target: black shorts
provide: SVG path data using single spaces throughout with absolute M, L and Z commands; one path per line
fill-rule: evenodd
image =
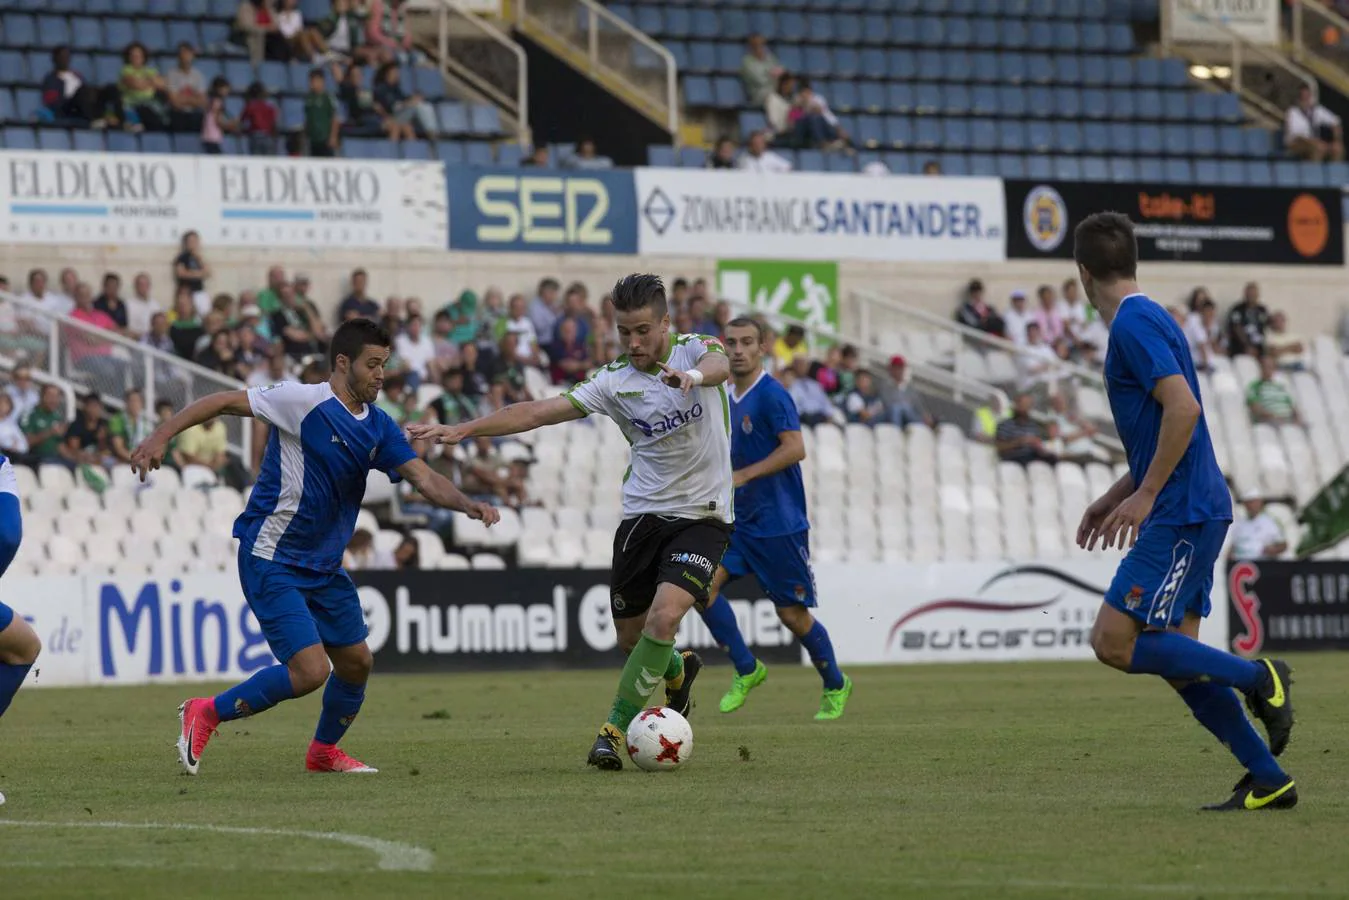
M 698 603 L 706 602 L 712 577 L 729 543 L 733 526 L 716 519 L 694 519 L 646 514 L 622 521 L 615 535 L 611 584 L 611 608 L 614 618 L 630 618 L 642 615 L 651 607 L 658 584 L 665 582 L 678 586 L 694 596 Z

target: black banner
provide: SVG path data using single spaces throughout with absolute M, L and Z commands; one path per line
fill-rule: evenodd
M 362 571 L 353 573 L 370 629 L 369 641 L 379 672 L 477 671 L 494 669 L 619 667 L 623 660 L 610 619 L 608 571 L 521 569 L 498 571 Z M 746 642 L 765 663 L 801 663 L 801 651 L 752 577 L 730 584 L 723 595 L 733 603 Z M 707 664 L 728 663 L 696 612 L 689 613 L 681 628 L 676 647 L 698 649 Z
M 1271 188 L 1205 187 L 1178 185 L 1005 181 L 1008 258 L 1072 258 L 1073 230 L 1086 215 L 1107 210 L 1125 213 L 1136 224 L 1140 258 L 1146 261 L 1178 261 L 1344 265 L 1343 222 L 1340 191 Z
M 1247 656 L 1269 655 L 1288 651 L 1349 649 L 1349 562 L 1328 562 L 1259 560 L 1237 562 L 1230 565 L 1227 574 L 1228 595 L 1231 605 L 1229 635 L 1232 651 Z

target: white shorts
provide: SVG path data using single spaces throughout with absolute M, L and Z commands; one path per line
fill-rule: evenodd
M 17 479 L 12 465 L 7 458 L 0 462 L 0 493 L 9 493 L 18 496 L 17 483 Z

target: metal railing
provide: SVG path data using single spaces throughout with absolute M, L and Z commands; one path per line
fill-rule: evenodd
M 1258 110 L 1274 122 L 1282 123 L 1286 109 L 1296 101 L 1298 88 L 1309 83 L 1316 92 L 1316 79 L 1310 72 L 1292 62 L 1279 48 L 1266 46 L 1252 41 L 1222 22 L 1191 9 L 1186 14 L 1204 23 L 1221 40 L 1188 42 L 1174 39 L 1172 3 L 1162 3 L 1162 36 L 1161 47 L 1163 54 L 1180 56 L 1195 64 L 1208 66 L 1216 82 L 1223 84 L 1250 106 Z M 1225 78 L 1218 74 L 1222 68 L 1226 70 Z
M 33 369 L 35 380 L 56 382 L 68 391 L 73 388 L 98 393 L 112 409 L 121 409 L 124 393 L 133 388 L 143 391 L 145 411 L 152 413 L 158 400 L 169 399 L 176 409 L 204 396 L 226 390 L 243 390 L 244 383 L 174 355 L 135 342 L 118 334 L 66 316 L 57 315 L 11 294 L 0 293 L 0 313 L 5 323 L 3 338 L 4 353 L 15 364 L 26 363 Z M 252 462 L 252 428 L 240 418 L 224 417 L 228 448 L 248 467 Z
M 515 121 L 516 139 L 523 146 L 530 142 L 529 126 L 528 63 L 524 49 L 493 23 L 477 14 L 461 0 L 440 0 L 436 3 L 438 42 L 438 62 L 442 75 L 459 83 L 500 108 Z
M 669 132 L 675 142 L 679 142 L 679 111 L 676 63 L 671 52 L 594 0 L 516 0 L 513 4 L 518 28 L 574 66 Z
M 1297 62 L 1314 68 L 1318 74 L 1336 85 L 1342 92 L 1349 93 L 1349 19 L 1317 0 L 1292 0 L 1290 29 L 1293 57 Z

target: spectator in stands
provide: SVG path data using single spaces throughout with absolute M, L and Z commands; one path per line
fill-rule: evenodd
M 732 309 L 729 303 L 725 301 L 719 301 L 714 305 L 712 317 L 713 330 L 708 333 L 718 337 L 724 337 L 726 328 L 730 321 L 734 316 Z
M 463 390 L 466 396 L 471 397 L 480 408 L 485 400 L 490 402 L 491 381 L 487 370 L 487 360 L 482 359 L 477 343 L 470 343 L 462 346 L 460 369 L 463 375 Z
M 422 414 L 421 421 L 429 421 L 432 415 L 439 424 L 455 424 L 475 418 L 479 415 L 477 402 L 464 391 L 464 373 L 462 368 L 447 369 L 442 375 L 441 382 L 443 393 L 429 404 Z
M 1065 279 L 1061 286 L 1061 300 L 1059 306 L 1059 311 L 1065 330 L 1075 345 L 1081 341 L 1086 326 L 1092 314 L 1091 310 L 1082 298 L 1077 279 Z
M 20 363 L 13 371 L 11 381 L 5 388 L 4 393 L 12 400 L 14 416 L 21 421 L 40 402 L 40 391 L 34 384 L 31 366 L 25 363 Z
M 598 155 L 595 141 L 591 137 L 586 137 L 577 142 L 574 152 L 566 161 L 568 168 L 583 170 L 603 170 L 612 169 L 614 164 L 610 157 Z
M 1258 491 L 1248 490 L 1241 497 L 1247 518 L 1236 520 L 1231 527 L 1231 540 L 1228 556 L 1229 562 L 1277 558 L 1288 549 L 1288 543 L 1278 522 L 1265 511 L 1265 501 Z
M 211 268 L 202 260 L 200 248 L 200 235 L 195 231 L 188 231 L 181 237 L 180 252 L 173 262 L 177 288 L 187 287 L 194 301 L 201 308 L 205 308 L 210 303 L 210 298 L 205 291 L 205 280 L 211 277 Z
M 1284 142 L 1289 154 L 1298 159 L 1314 161 L 1338 161 L 1344 159 L 1344 146 L 1341 121 L 1339 117 L 1314 99 L 1311 85 L 1304 84 L 1299 88 L 1297 102 L 1287 110 L 1285 119 Z
M 1097 431 L 1094 425 L 1083 419 L 1070 409 L 1065 391 L 1055 391 L 1049 398 L 1051 412 L 1050 425 L 1054 438 L 1058 443 L 1058 459 L 1083 464 L 1101 459 L 1093 438 Z
M 68 304 L 64 314 L 68 314 L 74 307 L 75 290 L 80 281 L 77 271 L 70 267 L 66 267 L 61 270 L 58 278 L 60 289 L 57 294 Z
M 113 345 L 105 339 L 83 330 L 69 329 L 64 335 L 70 362 L 78 369 L 100 381 L 99 389 L 122 389 L 126 372 L 126 362 L 115 357 Z M 75 295 L 76 307 L 70 317 L 98 329 L 116 332 L 118 327 L 113 319 L 95 307 L 91 286 L 82 282 L 77 285 Z
M 124 335 L 128 333 L 129 316 L 127 307 L 120 295 L 121 280 L 119 274 L 109 272 L 104 275 L 102 292 L 93 304 L 95 309 L 105 314 L 115 324 L 115 330 Z
M 442 313 L 449 319 L 450 327 L 448 341 L 456 347 L 469 342 L 477 339 L 484 316 L 479 315 L 479 299 L 476 293 L 465 288 L 458 296 L 456 300 L 446 306 Z M 489 287 L 484 297 L 484 304 L 488 309 L 501 302 L 501 290 Z
M 984 301 L 984 283 L 978 278 L 969 280 L 966 291 L 966 298 L 956 315 L 957 322 L 968 327 L 1003 337 L 1005 329 L 1004 321 L 994 308 Z
M 269 335 L 270 328 L 265 326 L 260 308 L 254 304 L 250 303 L 241 307 L 238 322 L 235 328 L 235 340 L 240 358 L 253 367 L 271 355 L 273 345 Z
M 165 79 L 170 108 L 170 119 L 173 130 L 189 132 L 200 131 L 203 124 L 203 112 L 207 103 L 207 84 L 203 73 L 193 65 L 197 53 L 191 44 L 182 41 L 177 47 L 177 64 L 167 75 Z
M 379 55 L 376 49 L 365 44 L 365 28 L 361 17 L 353 11 L 350 0 L 333 0 L 330 14 L 319 22 L 316 27 L 317 33 L 326 43 L 329 58 L 333 59 L 334 77 L 338 78 L 336 61 L 353 62 L 360 64 L 372 64 L 378 61 Z
M 409 389 L 415 392 L 422 383 L 439 381 L 439 365 L 437 361 L 435 344 L 430 335 L 425 331 L 422 316 L 413 314 L 408 319 L 402 332 L 396 336 L 394 344 L 395 353 L 406 368 L 405 376 Z
M 1059 305 L 1052 286 L 1045 284 L 1036 289 L 1039 306 L 1032 314 L 1034 320 L 1040 327 L 1042 338 L 1051 345 L 1066 333 L 1066 328 Z
M 1035 401 L 1030 393 L 1021 393 L 1015 398 L 1012 416 L 1003 420 L 998 424 L 995 434 L 995 445 L 1001 460 L 1025 464 L 1037 460 L 1053 463 L 1057 458 L 1046 449 L 1047 432 L 1043 425 L 1030 415 Z
M 249 387 L 263 387 L 283 381 L 289 380 L 288 361 L 284 349 L 278 346 L 273 346 L 265 356 L 265 364 L 254 368 L 246 382 Z
M 339 145 L 339 132 L 342 122 L 335 102 L 327 89 L 323 70 L 315 68 L 309 72 L 309 90 L 304 99 L 304 129 L 310 157 L 326 158 L 335 156 Z
M 747 51 L 742 60 L 740 74 L 748 103 L 753 106 L 761 106 L 784 71 L 783 67 L 768 48 L 764 36 L 756 33 L 748 38 Z
M 234 344 L 231 332 L 223 327 L 209 335 L 209 342 L 205 348 L 196 354 L 195 361 L 198 365 L 215 372 L 241 380 L 247 377 L 246 366 L 241 366 Z
M 908 376 L 906 359 L 900 355 L 895 355 L 889 360 L 888 377 L 881 379 L 880 394 L 887 420 L 902 428 L 910 424 L 924 424 L 931 428 L 936 425 L 935 419 L 925 407 L 921 398 L 912 388 Z
M 124 393 L 124 408 L 111 417 L 108 424 L 109 447 L 111 455 L 120 463 L 129 465 L 132 451 L 149 436 L 156 424 L 144 404 L 144 398 L 140 390 L 133 388 Z
M 535 339 L 536 343 L 548 343 L 552 341 L 557 320 L 561 315 L 559 298 L 560 284 L 555 278 L 547 277 L 539 282 L 536 296 L 528 306 L 528 316 L 533 325 Z M 509 315 L 513 320 L 517 315 L 513 310 Z
M 270 267 L 267 272 L 267 286 L 257 293 L 255 301 L 261 312 L 269 317 L 282 307 L 280 296 L 282 289 L 287 283 L 287 277 L 284 267 L 275 265 Z
M 362 68 L 353 64 L 347 70 L 338 91 L 338 96 L 345 109 L 345 120 L 341 128 L 344 133 L 356 136 L 383 136 L 396 141 L 401 135 L 402 129 L 392 118 L 382 114 L 375 101 L 373 92 L 364 88 Z
M 559 323 L 557 330 L 557 337 L 548 350 L 551 382 L 556 385 L 572 386 L 583 380 L 594 365 L 594 360 L 589 343 L 581 337 L 578 320 L 571 318 L 564 318 Z
M 867 369 L 857 371 L 854 385 L 845 398 L 844 407 L 848 422 L 875 425 L 886 421 L 886 412 L 884 404 L 876 387 L 874 377 Z
M 271 333 L 280 338 L 288 356 L 296 360 L 301 360 L 308 355 L 322 352 L 326 346 L 322 324 L 315 313 L 297 302 L 293 285 L 284 282 L 278 291 L 281 307 L 271 315 Z
M 290 59 L 308 62 L 324 51 L 325 44 L 320 33 L 312 27 L 307 27 L 298 0 L 281 0 L 281 6 L 276 15 L 277 29 L 288 45 Z
M 141 343 L 165 353 L 177 353 L 171 335 L 171 322 L 170 315 L 162 312 L 157 312 L 152 315 L 149 331 L 141 338 Z M 190 306 L 191 300 L 190 295 L 187 295 L 187 301 Z
M 275 156 L 277 152 L 277 134 L 279 119 L 279 110 L 269 96 L 266 87 L 259 81 L 254 81 L 245 92 L 245 103 L 239 122 L 239 127 L 248 140 L 248 150 L 251 156 Z
M 513 334 L 507 334 L 500 341 L 498 356 L 493 371 L 491 394 L 494 407 L 498 409 L 510 404 L 527 401 L 532 399 L 527 387 L 524 368 L 517 351 L 517 337 Z
M 339 308 L 339 320 L 343 322 L 358 318 L 377 319 L 380 311 L 379 303 L 367 295 L 368 275 L 364 269 L 358 268 L 351 273 L 350 280 L 351 292 L 342 302 Z
M 518 508 L 526 502 L 524 480 L 511 471 L 496 448 L 492 438 L 477 437 L 467 451 L 462 467 L 461 488 L 468 495 L 501 502 Z
M 791 171 L 792 165 L 785 158 L 768 148 L 768 137 L 765 131 L 755 131 L 748 139 L 745 150 L 739 160 L 739 169 L 768 174 L 779 174 Z
M 376 108 L 397 126 L 393 139 L 415 140 L 419 128 L 423 137 L 432 137 L 438 132 L 434 110 L 420 93 L 406 94 L 401 85 L 401 76 L 398 64 L 393 62 L 383 64 L 377 72 L 373 93 Z
M 692 320 L 686 308 L 677 310 L 673 314 L 672 329 L 674 334 L 679 335 L 692 333 Z
M 404 65 L 416 65 L 416 55 L 411 32 L 406 23 L 406 0 L 370 0 L 366 31 L 367 43 L 380 50 L 383 61 L 396 61 Z
M 1222 332 L 1217 326 L 1216 304 L 1211 300 L 1205 300 L 1199 311 L 1185 314 L 1183 328 L 1196 370 L 1201 371 L 1210 371 L 1218 352 L 1213 340 Z
M 168 108 L 161 98 L 167 85 L 154 66 L 150 65 L 146 49 L 140 42 L 134 42 L 125 49 L 123 56 L 124 62 L 118 82 L 123 119 L 129 129 L 135 131 L 144 130 L 159 131 L 166 130 L 168 125 Z
M 1284 385 L 1275 379 L 1278 369 L 1276 360 L 1272 354 L 1265 354 L 1260 359 L 1260 376 L 1247 387 L 1247 405 L 1253 420 L 1257 422 L 1277 425 L 1282 424 L 1302 424 L 1300 414 L 1290 393 Z
M 108 434 L 108 423 L 104 415 L 104 409 L 100 396 L 94 391 L 82 398 L 80 413 L 68 424 L 59 447 L 60 458 L 72 468 L 85 465 L 102 465 L 109 451 Z
M 1259 303 L 1259 286 L 1254 282 L 1249 282 L 1244 286 L 1242 301 L 1231 309 L 1227 318 L 1228 344 L 1229 354 L 1234 357 L 1241 354 L 1259 355 L 1263 352 L 1266 332 L 1269 321 L 1268 309 Z
M 1033 321 L 1028 324 L 1026 334 L 1026 344 L 1023 352 L 1016 357 L 1022 376 L 1022 388 L 1027 389 L 1050 384 L 1053 378 L 1053 374 L 1060 360 L 1053 346 L 1043 339 L 1038 323 Z
M 692 333 L 715 336 L 720 336 L 717 323 L 709 314 L 709 304 L 707 298 L 703 296 L 695 296 L 690 299 L 688 307 L 690 318 L 692 322 Z
M 563 301 L 562 318 L 574 320 L 578 327 L 578 335 L 581 341 L 588 341 L 595 321 L 595 314 L 588 304 L 588 290 L 582 282 L 574 282 L 569 285 L 564 293 Z
M 47 272 L 43 269 L 37 268 L 30 271 L 28 277 L 28 290 L 20 299 L 36 305 L 42 310 L 52 315 L 59 316 L 68 315 L 74 308 L 73 298 L 53 291 L 48 290 Z
M 1271 315 L 1269 330 L 1266 334 L 1265 352 L 1276 360 L 1279 369 L 1286 371 L 1302 371 L 1306 369 L 1306 352 L 1307 342 L 1301 334 L 1288 332 L 1286 314 L 1281 311 L 1276 311 Z
M 219 155 L 223 153 L 223 145 L 224 133 L 237 130 L 237 124 L 226 116 L 224 104 L 231 91 L 229 83 L 223 76 L 213 78 L 209 88 L 203 115 L 200 137 L 204 154 Z
M 1035 320 L 1028 307 L 1026 292 L 1020 289 L 1016 289 L 1011 292 L 1009 300 L 1009 307 L 1003 319 L 1004 333 L 1007 338 L 1023 348 L 1027 343 L 1027 329 Z
M 29 455 L 29 444 L 20 424 L 20 416 L 16 414 L 13 400 L 8 393 L 0 392 L 0 454 L 15 464 L 36 465 L 38 461 Z
M 71 49 L 63 44 L 52 51 L 52 70 L 41 81 L 42 106 L 38 111 L 39 120 L 56 122 L 72 120 L 83 126 L 97 123 L 101 127 L 104 123 L 104 114 L 111 97 L 105 98 L 102 91 L 86 82 L 83 76 L 71 69 Z
M 689 282 L 686 278 L 680 277 L 676 277 L 672 283 L 669 298 L 669 307 L 671 311 L 675 311 L 683 309 L 688 301 L 690 290 Z
M 354 530 L 343 556 L 343 568 L 348 571 L 391 570 L 396 568 L 394 557 L 391 553 L 376 547 L 372 535 L 367 529 L 359 527 Z
M 400 372 L 386 377 L 384 389 L 376 402 L 377 407 L 383 410 L 401 426 L 417 419 L 415 391 L 410 390 L 406 372 Z
M 174 353 L 186 359 L 193 359 L 197 341 L 205 332 L 204 323 L 199 315 L 190 290 L 185 286 L 180 286 L 175 296 L 174 306 L 168 317 L 170 325 L 169 336 L 172 342 Z
M 841 418 L 840 412 L 831 402 L 819 382 L 809 376 L 809 359 L 803 356 L 798 358 L 791 367 L 778 372 L 778 379 L 792 398 L 802 424 L 812 426 L 826 423 Z
M 804 328 L 797 324 L 790 324 L 784 334 L 775 341 L 772 354 L 778 371 L 791 367 L 799 356 L 809 357 L 809 349 Z
M 736 148 L 735 142 L 727 137 L 722 137 L 716 143 L 713 153 L 708 156 L 707 167 L 713 169 L 736 169 L 736 162 L 735 158 Z
M 540 145 L 531 149 L 531 151 L 521 162 L 521 166 L 526 167 L 531 167 L 546 168 L 550 167 L 550 156 L 549 151 L 546 145 Z
M 30 451 L 40 462 L 54 462 L 60 460 L 60 448 L 67 429 L 67 421 L 63 408 L 63 395 L 61 389 L 55 385 L 46 385 L 41 389 L 40 402 L 24 418 L 21 426 L 29 445 Z
M 848 136 L 829 106 L 824 97 L 816 93 L 811 83 L 803 77 L 800 82 L 789 118 L 792 124 L 795 145 L 802 148 L 815 149 L 839 149 L 846 143 Z
M 180 455 L 184 468 L 195 465 L 207 469 L 222 481 L 238 489 L 243 489 L 246 481 L 240 467 L 232 463 L 228 451 L 226 430 L 221 418 L 215 417 L 186 430 L 178 437 L 177 450 Z
M 516 348 L 519 354 L 525 357 L 534 358 L 541 344 L 535 324 L 535 320 L 526 314 L 526 308 L 524 296 L 516 293 L 510 300 L 507 318 L 498 323 L 498 330 L 492 337 L 498 341 L 507 334 L 514 335 L 516 339 Z
M 138 340 L 149 331 L 152 316 L 162 308 L 151 298 L 151 281 L 148 273 L 140 272 L 133 279 L 133 295 L 125 300 L 127 316 L 127 332 L 130 337 Z
M 777 146 L 790 147 L 795 145 L 795 136 L 793 132 L 793 117 L 794 105 L 797 95 L 797 85 L 796 76 L 784 71 L 777 79 L 775 89 L 769 92 L 764 102 L 765 119 L 771 134 L 770 143 Z
M 281 33 L 273 0 L 241 0 L 234 23 L 234 41 L 248 48 L 251 60 L 256 65 L 264 59 L 284 62 L 289 61 L 290 55 L 289 43 Z

